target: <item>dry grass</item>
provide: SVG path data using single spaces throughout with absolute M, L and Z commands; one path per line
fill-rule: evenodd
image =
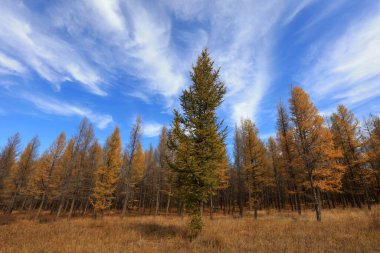
M 0 227 L 0 252 L 166 252 L 270 252 L 380 252 L 380 209 L 377 208 L 370 213 L 364 210 L 344 210 L 324 211 L 322 223 L 314 222 L 314 213 L 308 212 L 300 216 L 292 213 L 261 212 L 257 222 L 251 218 L 235 219 L 228 217 L 218 216 L 213 220 L 206 219 L 207 226 L 200 236 L 191 242 L 186 236 L 185 224 L 188 220 L 177 217 L 128 217 L 124 219 L 117 217 L 106 217 L 102 220 L 96 220 L 89 218 L 79 218 L 68 221 L 64 220 L 53 221 L 47 217 L 37 221 L 25 219 L 18 215 L 17 220 L 8 219 Z

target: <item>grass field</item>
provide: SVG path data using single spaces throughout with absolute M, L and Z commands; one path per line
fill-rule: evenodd
M 0 252 L 167 252 L 300 252 L 380 252 L 380 207 L 370 212 L 363 210 L 324 210 L 322 223 L 315 221 L 314 213 L 310 211 L 300 215 L 287 212 L 280 213 L 261 211 L 257 221 L 248 217 L 241 219 L 217 215 L 213 220 L 205 217 L 207 226 L 200 236 L 192 241 L 186 236 L 186 218 L 182 219 L 176 216 L 167 217 L 161 216 L 127 217 L 123 219 L 117 216 L 106 217 L 101 220 L 95 220 L 91 218 L 74 218 L 68 221 L 64 219 L 55 221 L 47 216 L 43 217 L 38 221 L 28 219 L 25 215 L 17 214 L 11 217 L 0 217 Z

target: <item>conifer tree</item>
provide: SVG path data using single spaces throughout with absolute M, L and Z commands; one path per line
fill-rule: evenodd
M 279 167 L 284 173 L 287 186 L 287 192 L 290 198 L 292 205 L 297 212 L 301 214 L 301 198 L 302 185 L 306 177 L 306 172 L 302 168 L 302 161 L 297 153 L 295 140 L 294 137 L 294 128 L 290 124 L 290 118 L 284 104 L 280 103 L 277 107 L 277 135 L 279 143 L 279 148 L 281 152 Z
M 9 176 L 11 172 L 15 170 L 15 167 L 17 163 L 17 159 L 19 151 L 20 137 L 19 133 L 16 133 L 16 134 L 9 138 L 5 147 L 1 149 L 0 158 L 0 203 L 5 203 L 4 202 L 4 196 L 5 198 L 7 188 L 5 184 L 6 184 L 6 180 Z M 0 204 L 0 208 L 5 208 L 5 205 L 3 206 Z
M 364 142 L 363 146 L 367 154 L 368 162 L 374 173 L 375 178 L 377 183 L 377 193 L 380 193 L 380 117 L 371 115 L 369 118 L 364 121 L 364 129 L 366 133 L 366 136 L 362 138 Z
M 243 154 L 243 162 L 246 174 L 246 186 L 248 190 L 248 206 L 250 211 L 253 206 L 254 212 L 254 216 L 256 220 L 257 216 L 257 212 L 263 200 L 263 187 L 270 183 L 270 177 L 268 177 L 268 164 L 265 157 L 266 151 L 264 144 L 258 137 L 258 131 L 256 127 L 252 121 L 248 119 L 242 121 L 241 128 L 242 126 Z
M 273 137 L 270 137 L 268 141 L 268 150 L 270 155 L 272 168 L 273 168 L 274 178 L 275 183 L 276 187 L 276 196 L 277 208 L 280 210 L 284 208 L 284 200 L 285 196 L 284 191 L 284 182 L 283 171 L 281 171 L 280 162 L 280 151 L 277 143 Z
M 38 162 L 35 171 L 33 175 L 32 190 L 34 195 L 40 197 L 40 204 L 37 212 L 36 217 L 38 217 L 46 200 L 52 198 L 52 192 L 58 188 L 57 181 L 54 177 L 56 174 L 55 172 L 58 168 L 60 159 L 63 154 L 66 143 L 66 136 L 64 132 L 62 132 L 47 150 L 43 153 Z
M 366 174 L 370 174 L 370 172 L 366 166 L 366 157 L 361 153 L 363 143 L 359 140 L 359 126 L 358 128 L 359 121 L 355 118 L 354 114 L 343 105 L 339 105 L 336 113 L 333 113 L 331 117 L 331 129 L 335 146 L 342 151 L 343 155 L 342 159 L 345 166 L 347 166 L 347 173 L 346 173 L 343 181 L 344 185 L 344 190 L 350 194 L 354 205 L 360 205 L 359 201 L 354 195 L 364 191 L 366 200 L 369 209 L 371 209 L 371 203 L 369 195 L 369 191 L 367 183 L 365 179 Z
M 34 137 L 27 145 L 22 153 L 18 162 L 13 171 L 11 171 L 9 177 L 7 181 L 7 186 L 10 199 L 10 203 L 8 207 L 8 213 L 11 213 L 17 204 L 18 197 L 23 197 L 25 202 L 26 198 L 26 195 L 28 192 L 30 184 L 30 176 L 32 175 L 37 157 L 37 150 L 39 145 L 39 141 L 37 137 Z
M 302 168 L 307 174 L 307 178 L 312 193 L 316 214 L 317 221 L 321 221 L 321 206 L 320 191 L 338 191 L 341 187 L 341 178 L 344 171 L 344 167 L 336 163 L 337 159 L 342 156 L 334 147 L 331 132 L 324 125 L 324 119 L 318 113 L 318 111 L 311 101 L 307 93 L 299 87 L 294 87 L 291 92 L 290 104 L 290 108 L 292 116 L 291 119 L 295 126 L 295 140 L 298 154 L 303 163 Z
M 59 205 L 56 216 L 58 218 L 60 215 L 63 207 L 65 203 L 69 197 L 70 190 L 73 174 L 73 169 L 75 165 L 75 155 L 74 148 L 75 142 L 74 138 L 71 138 L 66 146 L 65 150 L 59 162 L 59 169 L 55 173 L 55 177 L 58 178 L 58 189 L 54 192 L 55 198 L 59 198 Z
M 237 182 L 237 199 L 239 207 L 239 211 L 240 217 L 243 217 L 244 211 L 244 207 L 245 203 L 244 199 L 245 191 L 245 177 L 243 149 L 243 138 L 241 128 L 236 125 L 235 127 L 234 142 L 234 163 L 236 172 Z
M 224 158 L 224 149 L 225 129 L 221 129 L 223 122 L 218 122 L 218 118 L 216 114 L 216 110 L 220 105 L 226 92 L 225 84 L 219 80 L 219 69 L 214 69 L 213 63 L 206 48 L 198 58 L 197 63 L 193 68 L 190 74 L 192 82 L 191 86 L 183 92 L 180 98 L 183 113 L 175 112 L 175 117 L 180 123 L 179 127 L 173 131 L 178 141 L 176 163 L 174 170 L 177 174 L 178 185 L 181 186 L 186 206 L 191 213 L 190 230 L 192 236 L 196 236 L 201 230 L 203 226 L 202 215 L 202 211 L 203 203 L 207 201 L 218 184 L 218 178 L 216 174 L 221 162 Z
M 96 180 L 94 190 L 92 197 L 92 202 L 96 213 L 100 213 L 102 217 L 104 210 L 110 207 L 112 203 L 112 199 L 114 198 L 114 193 L 122 163 L 122 146 L 120 137 L 119 128 L 117 127 L 109 138 L 107 139 L 105 148 L 104 149 L 105 154 L 104 157 L 104 164 L 99 165 L 96 171 Z M 101 152 L 99 147 L 96 148 Z
M 90 123 L 88 119 L 84 118 L 79 125 L 78 132 L 74 138 L 74 144 L 72 166 L 71 170 L 70 184 L 69 188 L 70 192 L 69 197 L 71 200 L 68 218 L 70 218 L 73 214 L 75 206 L 75 203 L 79 201 L 82 205 L 85 200 L 82 198 L 83 186 L 85 179 L 84 175 L 88 167 L 88 159 L 89 151 L 94 141 L 94 131 L 92 123 Z
M 123 164 L 121 173 L 120 178 L 120 187 L 121 191 L 124 196 L 121 217 L 125 216 L 132 188 L 133 188 L 133 182 L 132 175 L 136 174 L 135 169 L 133 165 L 139 143 L 141 149 L 141 142 L 140 144 L 142 125 L 141 117 L 137 117 L 132 129 L 130 133 L 130 139 L 126 150 L 123 159 Z M 142 149 L 141 152 L 142 154 Z

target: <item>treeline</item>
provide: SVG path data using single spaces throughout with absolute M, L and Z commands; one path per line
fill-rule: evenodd
M 234 159 L 228 159 L 225 142 L 226 130 L 216 116 L 215 110 L 222 102 L 226 90 L 223 83 L 219 81 L 219 69 L 213 69 L 213 64 L 206 49 L 199 58 L 191 74 L 193 85 L 181 95 L 182 114 L 176 111 L 171 128 L 162 127 L 158 146 L 143 150 L 141 143 L 142 121 L 137 117 L 126 144 L 122 144 L 118 126 L 101 147 L 94 134 L 93 126 L 86 118 L 81 122 L 75 135 L 69 139 L 64 132 L 39 156 L 38 150 L 39 142 L 36 136 L 21 151 L 19 134 L 10 137 L 0 152 L 0 208 L 7 214 L 16 210 L 28 212 L 38 217 L 42 211 L 50 211 L 51 215 L 68 217 L 94 214 L 101 217 L 105 212 L 114 212 L 124 216 L 130 213 L 162 215 L 176 212 L 181 215 L 187 211 L 195 217 L 195 225 L 201 227 L 202 211 L 206 209 L 211 216 L 215 212 L 243 216 L 247 210 L 256 217 L 258 210 L 271 208 L 292 210 L 299 213 L 306 209 L 315 209 L 317 219 L 321 221 L 321 208 L 350 207 L 368 207 L 380 201 L 380 117 L 370 116 L 362 122 L 358 121 L 352 112 L 342 105 L 327 120 L 321 116 L 308 95 L 299 87 L 292 88 L 288 106 L 280 103 L 277 107 L 277 134 L 266 141 L 261 140 L 254 122 L 246 118 L 234 129 Z

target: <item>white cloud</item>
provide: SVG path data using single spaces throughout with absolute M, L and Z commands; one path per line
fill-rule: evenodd
M 91 1 L 90 1 L 101 16 L 104 17 L 106 23 L 108 23 L 111 27 L 117 31 L 122 31 L 125 29 L 124 20 L 120 9 L 120 5 L 118 0 L 106 0 L 108 1 L 100 0 L 93 0 Z
M 283 23 L 286 25 L 290 23 L 298 14 L 308 6 L 314 2 L 316 1 L 314 0 L 306 0 L 298 2 L 298 4 L 290 14 L 291 15 L 288 15 Z
M 1 72 L 6 73 L 15 73 L 22 74 L 26 72 L 27 71 L 25 67 L 18 61 L 0 52 L 0 74 Z
M 154 137 L 158 136 L 161 132 L 162 125 L 157 123 L 155 123 L 151 122 L 153 123 L 143 123 L 142 132 L 143 135 L 147 137 Z
M 322 47 L 322 51 L 315 55 L 320 55 L 315 64 L 303 74 L 302 83 L 308 86 L 318 100 L 329 99 L 334 99 L 340 102 L 351 105 L 363 102 L 379 95 L 380 91 L 380 16 L 378 11 L 376 15 L 368 15 L 364 18 L 360 18 L 354 21 L 345 32 L 334 41 L 325 41 L 326 46 Z
M 111 74 L 121 70 L 143 82 L 144 85 L 129 87 L 138 92 L 154 94 L 159 94 L 168 99 L 176 95 L 184 85 L 184 74 L 188 72 L 183 66 L 185 61 L 177 56 L 176 51 L 171 43 L 171 20 L 167 13 L 158 4 L 146 4 L 142 1 L 127 1 L 115 0 L 109 1 L 94 0 L 85 2 L 75 1 L 69 1 L 53 11 L 51 17 L 57 27 L 66 29 L 73 37 L 85 38 L 78 43 L 85 43 L 84 48 L 88 47 L 87 54 Z
M 54 84 L 58 88 L 63 81 L 77 81 L 94 94 L 101 95 L 107 95 L 100 87 L 101 79 L 99 75 L 86 60 L 83 59 L 80 55 L 73 47 L 63 40 L 57 37 L 51 32 L 47 32 L 48 25 L 46 24 L 47 20 L 43 20 L 44 24 L 39 24 L 35 16 L 31 15 L 27 9 L 19 2 L 11 2 L 5 1 L 0 8 L 1 13 L 0 18 L 0 48 L 5 49 L 13 55 L 22 60 L 27 65 L 38 73 L 43 78 Z M 44 27 L 43 31 L 40 27 Z
M 217 65 L 221 67 L 222 78 L 225 82 L 228 88 L 228 92 L 226 100 L 226 108 L 230 113 L 232 122 L 238 122 L 243 118 L 250 118 L 254 120 L 258 114 L 261 101 L 271 83 L 271 78 L 270 74 L 273 70 L 270 59 L 272 58 L 272 45 L 275 38 L 275 25 L 279 20 L 284 9 L 284 5 L 279 1 L 243 1 L 238 4 L 232 0 L 227 2 L 217 2 L 215 8 L 216 10 L 212 17 L 209 44 Z
M 95 113 L 89 109 L 77 106 L 60 101 L 51 98 L 43 97 L 38 97 L 30 94 L 26 94 L 22 97 L 33 103 L 37 108 L 46 113 L 51 114 L 66 116 L 75 116 L 86 117 L 96 125 L 99 129 L 103 129 L 109 126 L 113 121 L 112 116 L 107 114 L 99 114 Z

